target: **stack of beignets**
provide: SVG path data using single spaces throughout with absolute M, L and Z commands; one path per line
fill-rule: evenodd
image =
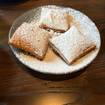
M 25 22 L 20 25 L 14 33 L 10 40 L 9 39 L 9 43 L 15 47 L 20 49 L 31 54 L 32 55 L 41 60 L 44 59 L 45 56 L 47 52 L 47 50 L 50 44 L 50 46 L 54 51 L 58 53 L 61 58 L 68 64 L 71 64 L 79 58 L 84 55 L 85 55 L 96 47 L 95 43 L 87 36 L 80 32 L 80 30 L 73 23 L 70 27 L 70 22 L 72 22 L 73 21 L 69 21 L 70 16 L 72 19 L 72 15 L 71 17 L 68 12 L 58 9 L 42 8 L 41 15 L 39 22 L 38 22 L 34 24 L 32 23 L 34 22 L 28 23 Z M 60 34 L 58 35 L 54 35 L 56 32 Z

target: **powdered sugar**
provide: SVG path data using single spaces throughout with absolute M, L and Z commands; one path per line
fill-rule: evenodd
M 57 55 L 49 48 L 44 60 L 42 61 L 39 60 L 32 56 L 26 54 L 20 51 L 15 50 L 12 46 L 12 49 L 17 58 L 24 64 L 32 69 L 40 72 L 56 74 L 62 74 L 69 73 L 79 70 L 84 67 L 86 66 L 95 58 L 99 51 L 100 47 L 100 36 L 97 28 L 93 22 L 86 16 L 82 13 L 76 10 L 70 8 L 66 8 L 57 6 L 50 5 L 48 6 L 39 7 L 37 10 L 37 14 L 39 15 L 41 11 L 41 8 L 45 8 L 46 7 L 55 9 L 58 8 L 62 10 L 69 11 L 69 14 L 73 16 L 72 17 L 76 20 L 75 21 L 79 22 L 81 28 L 83 33 L 89 37 L 96 43 L 97 49 L 88 54 L 77 61 L 72 65 L 68 65 Z M 33 10 L 29 12 L 31 12 L 35 14 L 36 14 L 36 9 Z M 31 17 L 31 19 L 34 18 L 35 20 L 35 17 Z M 11 35 L 12 35 L 11 31 L 10 34 Z M 15 23 L 14 26 L 12 27 L 15 27 Z M 20 20 L 16 21 L 19 22 L 19 21 Z M 29 20 L 30 22 L 30 17 Z M 28 13 L 27 15 L 29 15 Z M 24 16 L 23 17 L 24 19 Z

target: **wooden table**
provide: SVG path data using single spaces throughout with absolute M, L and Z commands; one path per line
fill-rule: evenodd
M 105 0 L 53 0 L 27 0 L 29 1 L 13 5 L 8 5 L 6 6 L 0 5 L 0 105 L 105 105 Z M 57 76 L 41 74 L 37 72 L 33 72 L 33 71 L 27 68 L 18 61 L 13 54 L 8 45 L 8 32 L 15 18 L 20 15 L 24 12 L 32 8 L 42 5 L 46 5 L 48 4 L 53 4 L 66 6 L 74 8 L 79 10 L 83 12 L 91 18 L 96 24 L 100 32 L 102 41 L 102 44 L 100 52 L 96 59 L 92 62 L 93 63 L 83 70 L 79 72 L 72 74 Z

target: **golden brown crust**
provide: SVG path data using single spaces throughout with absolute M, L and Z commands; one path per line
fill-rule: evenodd
M 85 49 L 81 55 L 80 55 L 71 62 L 68 64 L 73 64 L 75 61 L 84 56 L 96 48 L 96 45 L 91 45 L 91 46 Z
M 42 56 L 37 55 L 39 54 L 34 53 L 34 49 L 32 48 L 30 44 L 28 46 L 28 42 L 26 42 L 26 40 L 25 39 L 23 40 L 18 37 L 18 35 L 14 35 L 9 41 L 9 45 L 10 44 L 16 48 L 18 48 L 26 52 L 28 52 L 32 55 L 36 57 L 41 60 L 42 60 L 45 54 Z M 26 44 L 26 43 L 27 43 L 27 47 Z
M 56 32 L 60 32 L 61 33 L 65 32 L 65 30 L 55 29 L 43 24 L 42 25 L 41 23 L 40 28 L 46 29 L 50 29 Z
M 25 25 L 27 25 L 23 23 L 23 25 L 22 27 L 22 25 L 17 29 L 10 40 L 9 39 L 9 44 L 10 44 L 15 47 L 21 49 L 26 52 L 28 52 L 32 55 L 33 55 L 39 59 L 42 60 L 44 57 L 46 53 L 48 48 L 48 44 L 49 32 L 47 32 L 47 31 L 36 26 L 32 27 L 33 28 L 28 29 L 28 31 L 24 29 L 25 33 L 25 35 L 22 30 L 24 27 L 23 27 Z

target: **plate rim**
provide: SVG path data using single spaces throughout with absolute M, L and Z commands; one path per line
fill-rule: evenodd
M 53 72 L 48 71 L 50 72 L 44 72 L 46 71 L 42 72 L 42 70 L 38 70 L 34 68 L 29 65 L 28 65 L 25 63 L 20 59 L 19 58 L 17 55 L 16 51 L 15 51 L 13 46 L 9 44 L 9 46 L 15 56 L 19 61 L 20 62 L 24 65 L 32 70 L 37 71 L 35 72 L 39 72 L 45 74 L 60 75 L 68 74 L 71 73 L 69 74 L 77 72 L 83 69 L 89 65 L 89 64 L 93 62 L 98 55 L 101 47 L 101 36 L 99 31 L 94 21 L 89 17 L 82 12 L 78 10 L 71 7 L 56 5 L 42 5 L 44 6 L 39 6 L 31 9 L 25 12 L 16 18 L 13 22 L 10 28 L 8 36 L 8 41 L 9 41 L 12 35 L 11 36 L 11 32 L 13 28 L 13 27 L 20 18 L 25 16 L 26 14 L 30 13 L 30 12 L 35 10 L 41 8 L 48 6 L 53 6 L 51 7 L 55 6 L 60 8 L 64 7 L 62 8 L 69 8 L 73 10 L 77 11 L 81 13 L 87 17 L 88 17 L 89 21 L 90 19 L 92 23 L 94 23 L 98 33 L 99 33 L 99 39 L 100 43 L 98 44 L 100 44 L 98 50 L 96 54 L 92 60 L 90 60 L 88 64 L 86 64 L 78 69 L 78 68 L 71 72 L 72 71 L 65 72 L 61 72 L 57 73 L 55 72 L 56 73 Z

